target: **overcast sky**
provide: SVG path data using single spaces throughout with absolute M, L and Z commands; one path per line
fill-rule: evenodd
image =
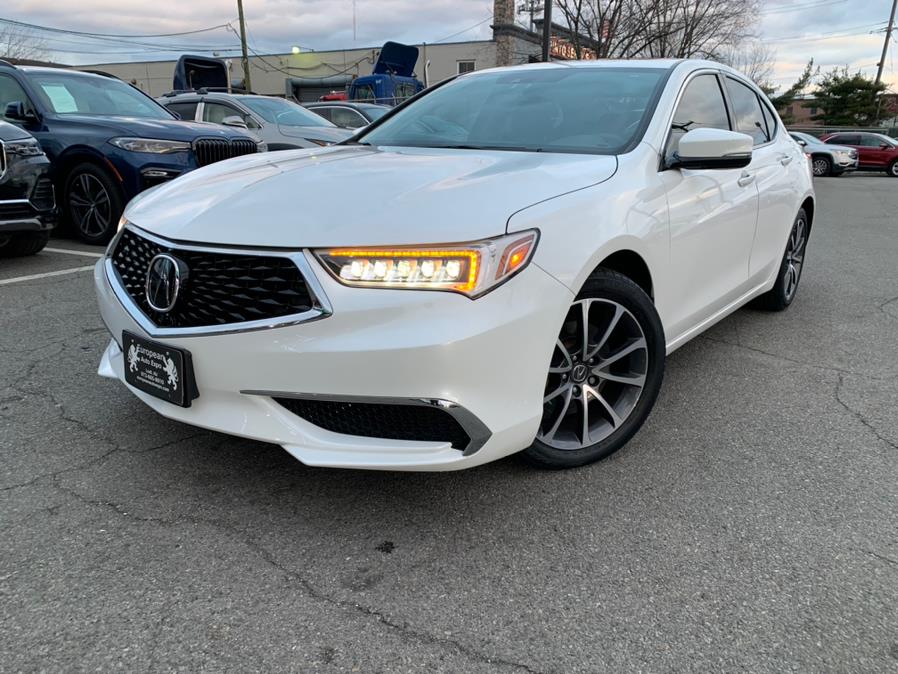
M 295 45 L 318 50 L 381 45 L 387 39 L 416 43 L 489 38 L 493 0 L 253 0 L 244 0 L 251 47 L 262 53 L 285 52 Z M 800 72 L 811 56 L 825 70 L 841 65 L 873 75 L 881 52 L 883 33 L 892 0 L 766 0 L 757 35 L 776 52 L 776 84 L 787 87 Z M 179 32 L 236 22 L 236 0 L 84 0 L 60 2 L 41 0 L 3 0 L 0 4 L 0 17 L 68 30 L 132 35 Z M 139 51 L 125 42 L 99 41 L 66 34 L 43 34 L 55 60 L 73 64 L 165 58 L 181 51 L 233 47 L 238 44 L 236 36 L 225 28 L 196 35 L 172 38 L 147 38 Z M 885 79 L 898 91 L 898 48 L 893 44 L 886 59 Z M 158 45 L 163 43 L 176 47 L 176 52 L 164 52 Z M 353 8 L 355 4 L 356 31 L 353 36 Z

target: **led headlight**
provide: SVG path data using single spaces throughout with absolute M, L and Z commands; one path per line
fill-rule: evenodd
M 346 248 L 317 250 L 315 253 L 326 269 L 342 284 L 358 287 L 452 291 L 474 298 L 480 296 L 512 277 L 526 267 L 532 257 L 538 238 L 536 229 L 465 244 L 420 247 Z
M 4 148 L 7 155 L 30 156 L 37 156 L 44 153 L 38 141 L 33 138 L 27 138 L 13 141 L 5 141 Z
M 128 151 L 145 153 L 160 154 L 164 154 L 184 151 L 188 151 L 191 147 L 189 142 L 143 138 L 121 137 L 110 139 L 109 143 L 115 146 Z

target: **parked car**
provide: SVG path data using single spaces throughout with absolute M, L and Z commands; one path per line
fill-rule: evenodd
M 342 141 L 353 134 L 349 131 L 339 128 L 325 119 L 286 99 L 256 95 L 232 94 L 224 92 L 201 91 L 169 94 L 156 100 L 169 110 L 178 114 L 182 119 L 208 122 L 247 129 L 262 138 L 270 151 L 326 146 Z
M 63 214 L 73 226 L 78 236 L 88 243 L 105 243 L 114 235 L 119 218 L 127 201 L 143 190 L 215 161 L 259 151 L 265 146 L 245 131 L 214 126 L 183 123 L 141 91 L 111 76 L 59 68 L 19 67 L 0 61 L 0 110 L 5 120 L 21 127 L 36 137 L 52 163 L 52 176 Z
M 0 121 L 0 256 L 18 256 L 35 254 L 46 246 L 54 221 L 55 206 L 53 185 L 49 177 L 50 163 L 36 139 L 19 127 Z
M 883 134 L 868 132 L 840 132 L 820 137 L 825 144 L 836 144 L 855 148 L 858 152 L 858 168 L 864 170 L 881 170 L 893 177 L 898 177 L 898 141 Z
M 814 176 L 837 176 L 849 171 L 854 171 L 858 166 L 858 153 L 856 149 L 846 146 L 828 144 L 809 134 L 800 132 L 789 132 L 790 136 L 798 143 L 811 158 L 812 169 Z
M 665 356 L 751 300 L 771 310 L 785 310 L 795 299 L 816 208 L 811 173 L 801 148 L 791 140 L 766 97 L 748 78 L 716 62 L 691 60 L 596 61 L 484 70 L 446 81 L 342 145 L 292 154 L 272 165 L 262 158 L 243 158 L 196 172 L 131 202 L 122 229 L 94 273 L 100 311 L 112 335 L 98 373 L 124 381 L 133 394 L 164 416 L 228 433 L 281 444 L 296 458 L 311 465 L 410 470 L 452 470 L 478 465 L 522 450 L 536 464 L 558 468 L 582 465 L 608 456 L 626 443 L 648 416 L 661 387 Z
M 355 130 L 363 127 L 375 121 L 391 110 L 388 106 L 372 104 L 331 101 L 332 102 L 318 102 L 305 104 L 306 108 L 323 117 L 337 126 Z

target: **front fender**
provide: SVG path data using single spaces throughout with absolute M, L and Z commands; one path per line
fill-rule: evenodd
M 535 204 L 514 214 L 508 224 L 508 232 L 534 228 L 539 229 L 541 234 L 534 262 L 576 294 L 604 258 L 618 251 L 632 251 L 644 260 L 652 278 L 656 305 L 663 320 L 665 307 L 669 301 L 664 283 L 669 265 L 669 242 L 668 209 L 666 194 L 653 164 L 643 153 L 654 153 L 646 144 L 620 158 L 618 171 L 606 181 Z

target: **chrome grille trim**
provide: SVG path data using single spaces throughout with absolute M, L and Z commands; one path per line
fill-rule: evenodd
M 108 247 L 103 261 L 107 282 L 118 300 L 128 314 L 148 336 L 156 338 L 177 337 L 190 337 L 229 334 L 286 327 L 325 318 L 332 314 L 332 307 L 309 261 L 306 250 L 290 250 L 258 248 L 248 248 L 219 245 L 203 245 L 173 241 L 150 233 L 129 223 L 125 228 L 157 244 L 176 250 L 192 251 L 200 253 L 261 255 L 289 259 L 300 270 L 313 300 L 313 308 L 305 312 L 268 319 L 210 326 L 188 327 L 161 327 L 154 324 L 143 312 L 130 296 L 120 281 L 112 259 L 112 254 L 120 238 L 120 233 L 116 235 Z

